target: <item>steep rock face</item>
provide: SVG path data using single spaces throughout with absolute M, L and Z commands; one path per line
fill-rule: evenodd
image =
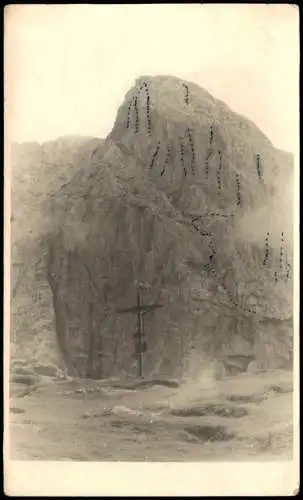
M 145 373 L 181 374 L 193 364 L 198 371 L 202 358 L 214 359 L 230 352 L 254 353 L 262 365 L 279 366 L 291 356 L 292 318 L 292 248 L 291 211 L 292 156 L 276 149 L 254 124 L 233 112 L 225 105 L 197 86 L 172 77 L 141 77 L 127 94 L 119 110 L 113 129 L 103 144 L 95 149 L 81 169 L 74 168 L 74 177 L 56 193 L 51 207 L 54 224 L 48 234 L 48 278 L 53 294 L 57 333 L 67 366 L 74 372 L 98 376 L 131 371 L 134 363 L 134 337 L 136 318 L 133 314 L 120 314 L 117 310 L 135 304 L 137 287 L 140 282 L 142 301 L 163 305 L 143 316 L 148 345 L 144 360 Z M 288 189 L 289 204 L 281 203 L 281 185 Z
M 54 326 L 55 322 L 52 300 L 52 294 L 47 279 L 45 264 L 46 249 L 44 243 L 44 237 L 53 227 L 52 214 L 49 210 L 49 203 L 52 199 L 53 194 L 63 184 L 73 177 L 75 168 L 81 169 L 81 162 L 93 152 L 96 147 L 103 143 L 100 139 L 77 137 L 66 137 L 40 144 L 36 143 L 12 143 L 10 154 L 12 207 L 11 213 L 11 350 L 13 359 L 24 359 L 33 362 L 62 364 L 62 358 L 59 354 Z

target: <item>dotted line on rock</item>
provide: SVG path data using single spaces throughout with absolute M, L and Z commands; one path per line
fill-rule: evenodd
M 262 180 L 261 164 L 260 161 L 261 159 L 260 154 L 257 154 L 256 157 L 256 165 L 258 177 L 261 182 Z
M 135 110 L 135 121 L 136 119 L 135 126 L 135 132 L 137 133 L 139 129 L 139 121 L 138 106 L 137 108 L 138 103 L 138 99 L 141 91 L 144 89 L 146 94 L 146 107 L 147 127 L 147 131 L 149 135 L 151 132 L 151 128 L 150 105 L 150 97 L 149 90 L 148 86 L 146 82 L 143 82 L 141 86 L 139 88 L 136 93 L 132 98 L 128 106 L 126 128 L 130 128 L 130 123 L 131 109 L 134 104 Z
M 267 265 L 268 264 L 269 256 L 269 239 L 270 233 L 268 232 L 266 233 L 265 244 L 265 253 L 263 262 L 263 266 Z
M 193 222 L 201 217 L 195 217 L 192 221 L 192 225 L 196 231 L 200 234 L 209 238 L 209 242 L 208 244 L 211 254 L 209 257 L 209 262 L 204 266 L 205 270 L 211 272 L 215 277 L 225 291 L 231 303 L 236 307 L 240 309 L 244 312 L 253 313 L 251 314 L 256 314 L 255 308 L 247 308 L 241 305 L 236 301 L 234 299 L 231 293 L 218 275 L 212 263 L 213 258 L 216 254 L 215 246 L 212 237 L 211 233 L 202 232 L 196 224 Z
M 184 84 L 183 85 L 183 86 L 185 90 L 185 104 L 188 105 L 189 103 L 189 90 L 188 85 Z
M 206 155 L 205 162 L 204 160 L 205 174 L 205 179 L 208 180 L 209 172 L 209 160 L 213 154 L 212 148 L 211 147 L 214 137 L 214 135 L 213 126 L 210 127 L 209 136 L 209 142 L 208 149 Z
M 284 236 L 284 232 L 281 232 L 281 237 L 280 256 L 280 266 L 279 264 L 280 272 L 280 277 L 282 280 L 282 273 L 283 265 L 284 249 L 284 245 L 285 241 Z M 286 261 L 285 268 L 285 272 L 284 276 L 285 281 L 288 281 L 290 278 L 290 274 L 292 267 L 290 263 Z M 279 276 L 277 272 L 276 271 L 274 275 L 275 279 L 276 284 L 277 283 L 279 278 Z
M 234 217 L 234 214 L 223 214 L 214 212 L 210 212 L 210 213 L 206 215 L 213 216 L 217 217 L 217 216 L 225 218 Z
M 218 151 L 219 157 L 219 165 L 217 171 L 217 179 L 218 189 L 217 194 L 219 195 L 221 191 L 221 179 L 222 161 L 222 155 L 221 151 Z
M 243 306 L 236 301 L 235 300 L 231 293 L 221 279 L 217 274 L 216 271 L 210 263 L 212 273 L 214 274 L 217 280 L 225 291 L 230 301 L 234 306 L 238 308 L 244 312 L 255 314 L 256 314 L 256 310 L 253 306 L 253 308 L 248 308 L 244 306 Z
M 209 140 L 209 144 L 210 146 L 213 142 L 214 138 L 214 131 L 213 126 L 210 126 Z
M 148 93 L 147 98 L 147 104 L 146 102 L 147 110 L 147 131 L 150 136 L 151 133 L 151 127 L 150 110 L 150 97 Z
M 187 132 L 190 145 L 192 157 L 191 158 L 191 169 L 192 175 L 195 175 L 195 151 L 194 144 L 191 131 L 192 130 L 188 129 Z
M 215 246 L 213 240 L 212 234 L 207 232 L 201 231 L 197 225 L 194 223 L 202 217 L 194 217 L 192 220 L 192 225 L 196 231 L 204 237 L 206 237 L 209 239 L 208 244 L 209 248 L 211 252 L 209 259 L 211 261 L 215 255 L 216 253 Z
M 157 146 L 155 151 L 154 152 L 152 157 L 151 162 L 149 169 L 150 170 L 152 169 L 156 160 L 156 159 L 158 156 L 160 148 L 160 141 Z
M 283 265 L 284 246 L 284 234 L 282 231 L 281 235 L 281 239 L 280 254 L 280 269 L 282 269 Z
M 138 133 L 139 129 L 139 122 L 138 105 L 138 100 L 137 95 L 134 100 L 135 116 L 135 133 Z
M 211 158 L 212 154 L 213 154 L 211 149 L 208 149 L 207 154 L 205 160 L 205 179 L 208 180 L 209 172 L 209 159 Z
M 211 216 L 212 217 L 220 217 L 227 218 L 234 217 L 234 214 L 225 214 L 214 212 L 207 212 L 198 216 L 195 216 L 196 219 L 203 218 Z
M 187 176 L 187 170 L 185 166 L 184 159 L 184 145 L 182 141 L 182 139 L 180 139 L 180 158 L 181 164 L 183 168 L 184 174 L 184 176 Z
M 126 128 L 129 128 L 130 126 L 130 120 L 131 110 L 135 97 L 134 95 L 130 102 L 128 106 L 127 119 Z
M 275 283 L 278 283 L 279 279 L 283 279 L 282 272 L 283 267 L 284 247 L 285 240 L 284 237 L 284 232 L 282 232 L 281 235 L 280 258 L 279 256 L 279 267 L 280 273 L 277 271 L 274 272 L 273 276 Z M 270 233 L 268 232 L 266 233 L 265 242 L 265 253 L 262 265 L 264 266 L 268 265 L 269 257 L 270 254 L 269 249 L 269 241 Z M 289 279 L 291 265 L 287 262 L 286 261 L 285 268 L 285 280 Z
M 160 173 L 161 176 L 163 176 L 165 172 L 168 162 L 170 158 L 171 152 L 171 148 L 170 145 L 167 149 L 167 152 L 165 160 L 162 171 Z
M 150 136 L 151 130 L 151 126 L 150 107 L 150 97 L 149 90 L 148 86 L 146 82 L 143 82 L 142 86 L 145 90 L 146 96 L 146 108 L 147 126 L 147 131 Z
M 241 191 L 240 176 L 237 172 L 235 178 L 236 179 L 237 193 L 237 206 L 241 206 Z
M 201 219 L 202 216 L 197 216 L 193 217 L 191 222 L 193 226 L 202 236 L 206 236 L 207 237 L 212 238 L 212 234 L 207 232 L 202 232 L 197 225 L 193 224 L 198 220 Z

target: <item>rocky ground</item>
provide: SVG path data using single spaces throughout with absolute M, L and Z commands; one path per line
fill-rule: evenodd
M 216 382 L 206 373 L 197 381 L 152 380 L 147 381 L 110 379 L 101 381 L 75 380 L 59 380 L 58 376 L 40 375 L 31 381 L 11 381 L 10 424 L 10 453 L 12 459 L 23 460 L 98 461 L 205 461 L 256 460 L 287 460 L 292 458 L 293 428 L 292 406 L 293 378 L 291 371 L 265 371 L 256 373 L 245 373 Z

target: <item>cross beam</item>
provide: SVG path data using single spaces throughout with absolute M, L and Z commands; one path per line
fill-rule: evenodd
M 138 373 L 139 377 L 142 377 L 143 369 L 143 350 L 145 353 L 146 347 L 146 343 L 143 339 L 144 333 L 143 320 L 143 316 L 149 312 L 164 305 L 156 303 L 154 304 L 141 304 L 141 299 L 139 289 L 137 291 L 137 305 L 126 308 L 122 308 L 116 309 L 117 312 L 122 314 L 127 313 L 137 314 L 137 330 L 135 334 L 136 350 L 136 354 L 138 358 Z
M 138 310 L 142 311 L 143 314 L 148 312 L 156 308 L 162 307 L 164 307 L 160 304 L 154 303 L 156 304 L 151 304 L 143 305 L 138 308 L 138 306 L 134 306 L 127 308 L 116 309 L 117 312 L 122 313 L 134 313 L 140 311 Z

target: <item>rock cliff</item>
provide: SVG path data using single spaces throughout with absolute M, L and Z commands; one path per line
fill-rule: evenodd
M 43 207 L 44 224 L 40 236 L 45 252 L 45 272 L 52 293 L 57 339 L 69 372 L 98 377 L 133 372 L 136 314 L 122 314 L 120 310 L 136 305 L 138 289 L 142 303 L 162 305 L 143 315 L 146 346 L 144 357 L 144 373 L 178 375 L 199 371 L 201 363 L 236 354 L 256 357 L 260 367 L 284 366 L 292 357 L 292 194 L 293 160 L 291 155 L 277 149 L 256 126 L 196 85 L 173 77 L 140 77 L 127 94 L 119 109 L 112 130 L 104 141 L 94 141 L 94 145 L 71 160 L 67 178 L 54 188 Z

